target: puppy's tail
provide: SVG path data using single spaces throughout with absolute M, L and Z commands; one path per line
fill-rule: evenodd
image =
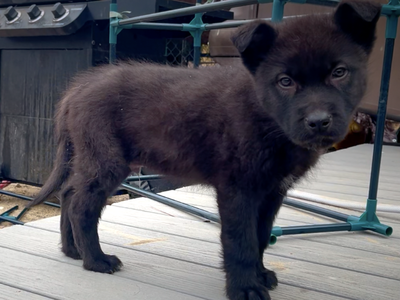
M 56 160 L 55 158 L 53 169 L 49 177 L 41 189 L 38 194 L 26 207 L 28 209 L 43 202 L 57 191 L 68 178 L 70 174 L 71 166 L 71 161 L 73 154 L 73 145 L 70 139 L 69 133 L 65 127 L 60 130 L 56 130 L 58 149 L 57 147 Z

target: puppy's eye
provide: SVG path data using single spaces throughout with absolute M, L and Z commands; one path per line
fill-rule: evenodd
M 293 86 L 294 84 L 293 80 L 289 77 L 287 76 L 283 76 L 278 79 L 278 83 L 281 87 L 285 88 L 289 88 Z
M 332 73 L 332 77 L 336 79 L 342 78 L 346 76 L 348 72 L 348 70 L 344 67 L 339 67 L 335 69 L 334 69 Z

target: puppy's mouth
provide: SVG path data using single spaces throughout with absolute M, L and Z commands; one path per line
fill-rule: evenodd
M 318 136 L 320 137 L 309 138 L 298 140 L 300 139 L 293 140 L 294 143 L 306 149 L 319 151 L 320 150 L 325 150 L 329 148 L 338 141 L 338 139 L 330 136 Z
M 323 138 L 318 141 L 310 142 L 308 148 L 311 149 L 320 150 L 324 150 L 329 148 L 337 141 L 331 138 Z

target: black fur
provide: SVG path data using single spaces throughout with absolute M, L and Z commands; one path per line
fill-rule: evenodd
M 263 264 L 263 253 L 267 246 L 273 222 L 287 190 L 316 163 L 321 153 L 345 136 L 350 118 L 364 94 L 366 86 L 368 56 L 374 43 L 376 23 L 380 12 L 380 5 L 365 1 L 345 1 L 331 16 L 315 15 L 292 19 L 278 24 L 256 21 L 240 27 L 232 38 L 243 59 L 244 67 L 188 69 L 133 62 L 99 67 L 79 74 L 60 102 L 55 120 L 58 151 L 53 172 L 39 194 L 29 207 L 41 203 L 62 185 L 62 209 L 61 218 L 62 252 L 75 259 L 82 258 L 84 268 L 98 272 L 114 272 L 123 265 L 117 257 L 104 254 L 100 248 L 97 230 L 97 224 L 106 200 L 134 168 L 143 165 L 166 175 L 212 186 L 216 189 L 221 223 L 221 236 L 227 295 L 230 300 L 270 300 L 268 290 L 276 286 L 278 282 L 274 272 L 266 269 Z

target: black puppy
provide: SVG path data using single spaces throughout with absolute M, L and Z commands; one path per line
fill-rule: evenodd
M 263 255 L 268 243 L 273 222 L 287 190 L 317 162 L 320 153 L 345 136 L 350 118 L 363 96 L 366 86 L 368 58 L 374 44 L 376 23 L 379 18 L 381 6 L 373 2 L 363 1 L 347 1 L 341 3 L 331 15 L 311 15 L 292 19 L 276 24 L 260 21 L 254 21 L 238 29 L 232 38 L 243 59 L 244 67 L 210 68 L 196 70 L 141 63 L 122 63 L 98 67 L 78 75 L 59 103 L 55 121 L 58 149 L 53 171 L 39 194 L 29 207 L 42 202 L 62 186 L 61 234 L 62 238 L 62 252 L 75 259 L 82 258 L 84 268 L 94 271 L 112 273 L 121 267 L 121 261 L 116 256 L 104 254 L 100 247 L 97 229 L 98 221 L 107 198 L 136 167 L 143 165 L 166 175 L 212 186 L 216 189 L 221 223 L 221 240 L 223 247 L 223 264 L 226 275 L 226 288 L 228 299 L 271 299 L 267 290 L 277 285 L 277 279 L 274 272 L 266 269 L 263 264 Z

